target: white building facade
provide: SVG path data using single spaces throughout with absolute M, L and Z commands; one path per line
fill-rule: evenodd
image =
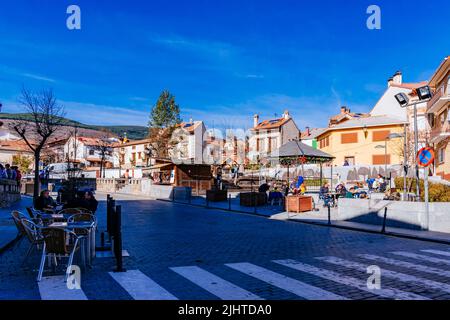
M 82 164 L 86 167 L 100 167 L 102 160 L 102 148 L 107 145 L 98 138 L 82 137 L 70 137 L 64 146 L 64 157 L 65 161 L 69 160 L 69 161 Z M 114 160 L 113 148 L 115 141 L 112 140 L 106 144 L 112 145 L 106 149 L 104 161 L 104 167 L 112 167 Z
M 295 140 L 300 138 L 300 131 L 288 111 L 285 111 L 282 118 L 269 120 L 259 121 L 259 115 L 254 115 L 254 125 L 251 131 L 251 135 L 249 139 L 249 146 L 248 159 L 253 163 L 266 156 L 291 140 Z
M 175 144 L 174 147 L 169 150 L 169 156 L 174 163 L 197 164 L 204 164 L 207 160 L 205 157 L 204 152 L 206 148 L 206 143 L 207 137 L 206 132 L 206 128 L 203 121 L 192 121 L 181 123 L 178 128 L 174 131 L 172 140 Z
M 387 116 L 400 119 L 409 123 L 409 129 L 410 133 L 413 133 L 415 129 L 414 122 L 414 107 L 411 106 L 406 108 L 401 107 L 395 98 L 396 94 L 403 93 L 409 96 L 410 103 L 418 102 L 419 100 L 415 92 L 415 89 L 427 85 L 427 82 L 411 83 L 404 83 L 402 73 L 398 72 L 388 80 L 388 88 L 384 93 L 370 113 L 371 116 Z M 421 146 L 424 146 L 429 139 L 430 127 L 427 118 L 427 102 L 417 104 L 417 129 L 419 133 L 419 142 Z

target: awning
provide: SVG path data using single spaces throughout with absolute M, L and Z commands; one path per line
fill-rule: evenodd
M 335 158 L 329 154 L 298 141 L 290 141 L 281 147 L 277 150 L 271 153 L 269 158 L 272 160 L 282 160 L 284 159 L 289 160 L 293 160 L 302 158 L 306 163 L 324 163 L 332 161 Z
M 170 163 L 166 163 L 162 164 L 157 164 L 152 166 L 146 169 L 149 170 L 154 170 L 161 169 L 170 168 L 174 166 L 174 164 Z

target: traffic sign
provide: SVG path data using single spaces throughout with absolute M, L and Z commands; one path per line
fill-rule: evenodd
M 417 161 L 419 165 L 423 167 L 427 167 L 433 164 L 435 159 L 435 153 L 433 149 L 434 148 L 427 147 L 425 148 L 420 149 L 417 155 Z

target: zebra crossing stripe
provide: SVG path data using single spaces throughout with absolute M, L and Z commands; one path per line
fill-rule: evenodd
M 138 270 L 131 270 L 126 272 L 120 273 L 109 272 L 112 278 L 122 286 L 130 295 L 133 299 L 138 300 L 176 300 L 178 299 L 155 282 L 140 271 Z
M 387 258 L 379 256 L 367 254 L 359 254 L 358 257 L 369 260 L 381 262 L 392 265 L 400 267 L 407 268 L 426 273 L 434 274 L 450 278 L 450 271 L 448 271 L 441 269 L 413 263 L 408 262 L 394 259 Z
M 449 251 L 433 250 L 421 250 L 422 252 L 436 254 L 436 255 L 440 255 L 450 257 L 450 253 Z
M 69 289 L 66 282 L 64 276 L 52 276 L 50 277 L 44 277 L 39 283 L 38 281 L 39 292 L 42 300 L 88 300 L 82 289 Z
M 347 300 L 347 298 L 308 284 L 304 283 L 300 281 L 280 274 L 250 263 L 235 263 L 231 264 L 226 264 L 226 266 L 243 273 L 274 286 L 295 294 L 308 300 Z
M 383 297 L 398 300 L 429 300 L 429 298 L 416 294 L 407 292 L 393 288 L 369 289 L 366 282 L 363 280 L 343 275 L 333 271 L 320 268 L 299 262 L 295 260 L 277 260 L 272 262 L 274 262 L 281 265 L 325 279 L 351 287 Z
M 174 267 L 170 269 L 184 277 L 202 288 L 223 300 L 263 300 L 262 298 L 235 285 L 207 271 L 195 266 L 189 266 L 187 267 Z
M 407 282 L 414 283 L 418 285 L 423 285 L 427 287 L 448 292 L 450 293 L 450 285 L 443 283 L 422 278 L 385 269 L 382 269 L 382 276 L 383 276 L 399 280 L 403 282 Z M 368 265 L 343 259 L 336 257 L 328 256 L 330 257 L 321 257 L 316 259 L 332 264 L 346 267 L 351 269 L 355 269 L 362 272 L 366 272 Z
M 450 260 L 437 258 L 425 255 L 423 255 L 407 252 L 399 251 L 397 252 L 392 252 L 392 254 L 414 259 L 425 261 L 440 264 L 445 264 L 450 265 Z

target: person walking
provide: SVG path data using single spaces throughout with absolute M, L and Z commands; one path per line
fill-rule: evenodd
M 12 169 L 13 170 L 14 170 L 16 178 L 15 181 L 16 179 L 17 184 L 20 188 L 21 184 L 22 175 L 21 172 L 17 166 L 13 166 Z
M 6 164 L 5 166 L 6 176 L 7 174 L 7 179 L 14 180 L 16 180 L 16 175 L 15 171 L 11 168 L 10 164 Z
M 1 163 L 0 166 L 0 179 L 8 179 L 8 176 L 6 172 L 5 168 Z

